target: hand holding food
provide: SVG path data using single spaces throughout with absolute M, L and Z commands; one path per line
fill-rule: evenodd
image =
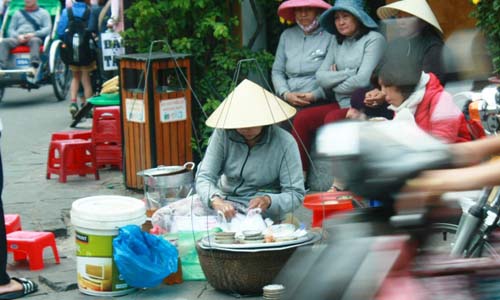
M 226 201 L 221 198 L 217 196 L 215 196 L 211 203 L 212 207 L 214 210 L 222 212 L 226 218 L 226 219 L 230 219 L 234 217 L 236 215 L 236 211 L 234 207 L 230 202 Z
M 249 209 L 258 208 L 260 208 L 264 213 L 270 206 L 272 201 L 270 197 L 266 195 L 264 196 L 256 197 L 249 202 Z

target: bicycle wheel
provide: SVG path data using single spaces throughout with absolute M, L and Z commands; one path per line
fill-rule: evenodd
M 454 224 L 442 223 L 437 223 L 430 226 L 429 232 L 426 238 L 425 244 L 418 250 L 429 253 L 442 254 L 450 254 L 455 242 L 458 225 Z M 483 245 L 474 251 L 473 255 L 467 255 L 470 257 L 498 257 L 498 253 L 490 243 L 486 241 L 482 241 Z M 476 239 L 480 237 L 475 237 Z

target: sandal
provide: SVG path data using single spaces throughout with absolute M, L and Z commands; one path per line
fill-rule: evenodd
M 36 292 L 38 289 L 38 285 L 34 282 L 30 280 L 25 278 L 21 278 L 11 277 L 11 280 L 15 280 L 21 284 L 23 289 L 18 291 L 8 292 L 9 293 L 0 294 L 0 299 L 15 299 L 20 298 L 32 293 Z

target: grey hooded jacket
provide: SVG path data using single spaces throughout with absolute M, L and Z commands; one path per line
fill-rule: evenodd
M 318 85 L 315 74 L 325 58 L 332 36 L 323 29 L 318 27 L 313 33 L 306 35 L 300 27 L 297 25 L 287 29 L 281 34 L 272 69 L 272 81 L 277 95 L 282 96 L 286 92 L 312 92 L 316 100 L 324 100 L 326 96 L 324 90 Z
M 205 155 L 198 169 L 196 179 L 196 190 L 203 202 L 209 206 L 209 200 L 215 193 L 228 199 L 248 206 L 248 202 L 255 197 L 266 195 L 270 196 L 272 203 L 266 214 L 275 220 L 281 219 L 288 213 L 301 206 L 305 193 L 301 162 L 296 142 L 289 133 L 277 126 L 265 126 L 262 137 L 252 148 L 248 147 L 241 135 L 235 130 L 216 129 L 212 135 Z

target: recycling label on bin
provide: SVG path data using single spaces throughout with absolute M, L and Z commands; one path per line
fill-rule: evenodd
M 186 100 L 183 96 L 179 98 L 176 98 L 160 100 L 160 107 L 159 111 L 160 115 L 160 122 L 163 123 L 181 121 L 186 120 L 187 117 Z

